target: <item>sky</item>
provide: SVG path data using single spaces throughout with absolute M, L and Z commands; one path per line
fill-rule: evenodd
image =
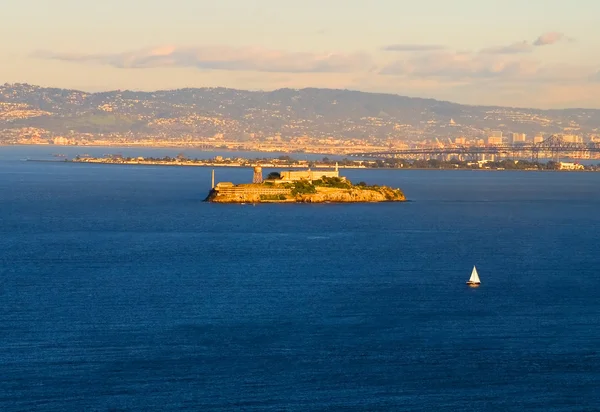
M 94 92 L 121 89 L 146 91 L 190 87 L 227 87 L 252 90 L 313 87 L 336 88 L 433 98 L 468 104 L 545 108 L 600 107 L 600 1 L 594 0 L 339 0 L 109 0 L 97 1 L 65 0 L 7 0 L 2 9 L 3 23 L 0 28 L 0 83 L 28 83 L 42 86 L 70 88 Z

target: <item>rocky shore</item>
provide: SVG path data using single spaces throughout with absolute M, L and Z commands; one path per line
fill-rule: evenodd
M 282 189 L 279 194 L 274 190 L 260 190 L 265 189 L 263 185 L 248 185 L 236 185 L 233 190 L 218 190 L 218 188 L 211 190 L 205 201 L 217 203 L 358 203 L 381 202 L 398 202 L 407 201 L 404 193 L 399 189 L 395 189 L 384 186 L 370 186 L 366 187 L 354 186 L 347 188 L 315 187 L 315 193 L 300 193 L 296 192 L 292 189 L 288 189 L 286 194 Z M 272 194 L 268 192 L 275 192 Z

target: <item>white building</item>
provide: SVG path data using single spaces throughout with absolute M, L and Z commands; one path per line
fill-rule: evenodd
M 559 162 L 559 169 L 562 170 L 583 170 L 584 168 L 584 166 L 578 163 L 568 162 Z
M 526 134 L 522 133 L 513 133 L 512 136 L 512 142 L 513 144 L 518 143 L 525 143 L 526 139 Z
M 581 136 L 575 135 L 563 135 L 562 137 L 563 141 L 564 141 L 568 143 L 583 143 L 583 139 Z

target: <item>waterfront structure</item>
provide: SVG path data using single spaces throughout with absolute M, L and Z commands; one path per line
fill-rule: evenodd
M 68 139 L 64 137 L 60 136 L 53 138 L 53 144 L 56 145 L 69 145 L 73 143 Z
M 570 162 L 559 162 L 559 170 L 582 170 L 585 168 L 582 164 Z

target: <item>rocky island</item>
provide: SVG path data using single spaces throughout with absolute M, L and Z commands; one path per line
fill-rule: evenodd
M 363 182 L 354 184 L 344 177 L 340 177 L 338 169 L 325 171 L 314 171 L 310 170 L 277 172 L 270 173 L 266 179 L 262 179 L 262 168 L 258 166 L 254 168 L 253 183 L 235 185 L 229 182 L 221 182 L 215 185 L 213 172 L 213 186 L 205 201 L 217 203 L 346 203 L 373 202 L 401 202 L 406 200 L 404 193 L 400 190 L 385 186 L 369 185 Z

